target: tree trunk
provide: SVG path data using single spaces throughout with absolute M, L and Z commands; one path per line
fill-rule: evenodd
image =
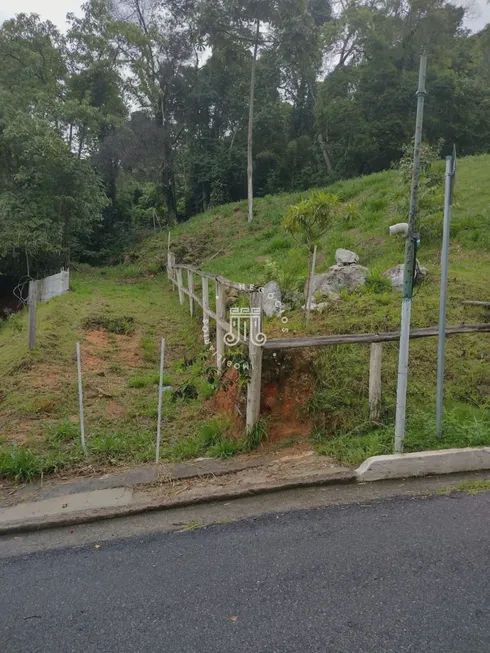
M 174 182 L 173 177 L 169 168 L 169 164 L 165 162 L 164 164 L 162 178 L 162 183 L 168 216 L 168 222 L 171 224 L 177 221 L 177 206 L 174 188 Z
M 327 168 L 330 174 L 333 172 L 333 168 L 330 157 L 323 138 L 322 134 L 318 134 L 318 140 L 323 156 Z
M 248 222 L 250 223 L 253 219 L 253 130 L 254 108 L 255 85 L 256 69 L 256 65 L 258 49 L 260 33 L 260 20 L 257 18 L 256 36 L 254 45 L 254 49 L 252 65 L 250 89 L 249 117 L 248 130 L 248 145 L 247 149 L 248 159 L 247 171 L 248 177 Z
M 164 101 L 162 96 L 159 108 L 156 113 L 156 123 L 162 130 L 161 167 L 161 183 L 167 210 L 168 223 L 174 223 L 177 219 L 177 203 L 175 195 L 175 181 L 173 171 L 173 149 L 171 133 L 166 119 Z

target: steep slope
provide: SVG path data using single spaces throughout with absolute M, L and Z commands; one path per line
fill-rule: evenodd
M 370 281 L 361 291 L 343 295 L 339 301 L 331 302 L 325 312 L 313 315 L 311 332 L 317 334 L 388 331 L 399 329 L 401 295 L 387 287 L 380 276 L 383 271 L 403 261 L 404 240 L 388 236 L 388 225 L 407 219 L 408 189 L 396 170 L 335 184 L 328 189 L 349 205 L 349 214 L 322 238 L 316 270 L 323 273 L 333 263 L 336 247 L 353 249 L 370 271 Z M 275 278 L 286 292 L 298 291 L 304 286 L 307 270 L 306 251 L 282 231 L 282 220 L 287 207 L 309 194 L 269 196 L 257 201 L 255 222 L 247 226 L 245 204 L 220 206 L 171 231 L 172 249 L 180 259 L 237 281 L 262 283 Z M 359 345 L 332 347 L 308 352 L 314 371 L 315 393 L 303 401 L 303 412 L 312 417 L 316 426 L 314 436 L 326 452 L 334 452 L 352 462 L 358 462 L 366 454 L 391 451 L 396 388 L 397 344 L 384 345 L 383 362 L 383 422 L 382 426 L 369 424 L 367 401 L 369 347 Z M 466 299 L 490 300 L 490 155 L 465 158 L 459 161 L 452 221 L 449 278 L 448 324 L 471 323 L 489 321 L 485 309 L 462 305 Z M 446 377 L 446 424 L 444 444 L 490 442 L 490 339 L 488 334 L 450 337 L 447 344 Z M 444 165 L 441 160 L 432 170 L 441 181 L 432 192 L 428 184 L 422 187 L 419 208 L 421 243 L 418 258 L 429 271 L 429 277 L 423 285 L 417 287 L 413 305 L 412 327 L 438 325 L 439 287 Z M 433 440 L 437 338 L 412 341 L 410 363 L 408 449 L 442 444 Z M 140 266 L 161 266 L 165 258 L 167 233 L 148 240 L 135 254 Z M 301 309 L 288 313 L 289 336 L 305 331 Z M 267 334 L 281 335 L 278 320 L 270 320 L 266 326 Z

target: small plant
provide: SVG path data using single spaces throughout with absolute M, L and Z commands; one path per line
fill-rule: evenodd
M 335 219 L 340 214 L 340 201 L 338 196 L 319 191 L 311 193 L 310 198 L 290 207 L 287 211 L 284 220 L 284 230 L 293 236 L 297 241 L 306 246 L 309 252 L 313 252 L 314 246 L 332 225 Z
M 391 291 L 392 289 L 390 280 L 378 273 L 371 273 L 366 280 L 365 289 L 370 293 L 378 294 Z
M 73 423 L 69 421 L 66 421 L 61 424 L 57 426 L 51 431 L 50 436 L 50 440 L 58 442 L 63 442 L 76 440 L 80 435 L 80 429 L 78 425 Z
M 341 213 L 339 197 L 325 192 L 317 191 L 311 194 L 310 198 L 290 207 L 287 211 L 284 220 L 284 230 L 300 243 L 306 246 L 308 253 L 308 280 L 306 292 L 307 297 L 309 293 L 311 268 L 314 249 L 320 239 L 332 226 L 335 220 Z
M 150 335 L 146 334 L 141 338 L 140 345 L 142 352 L 142 356 L 144 361 L 150 363 L 157 361 L 157 348 L 154 339 Z
M 109 317 L 101 316 L 89 316 L 83 321 L 83 329 L 101 329 L 109 332 L 121 335 L 128 335 L 135 330 L 134 317 L 130 316 Z
M 16 480 L 28 481 L 38 476 L 42 470 L 42 458 L 34 454 L 30 449 L 14 445 L 0 454 L 0 477 L 12 478 Z
M 139 376 L 129 379 L 128 384 L 128 388 L 142 388 L 154 386 L 159 384 L 159 374 L 155 374 L 150 376 Z M 168 387 L 172 383 L 169 377 L 163 376 L 163 385 Z
M 254 427 L 247 432 L 244 437 L 244 450 L 251 451 L 257 448 L 261 442 L 268 439 L 268 433 L 267 424 L 265 420 L 261 419 L 254 426 Z

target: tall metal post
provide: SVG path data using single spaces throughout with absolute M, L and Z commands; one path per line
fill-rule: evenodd
M 437 437 L 442 437 L 443 409 L 444 375 L 444 361 L 446 318 L 447 288 L 448 284 L 448 268 L 449 246 L 450 226 L 453 184 L 455 173 L 456 160 L 455 149 L 453 149 L 453 155 L 446 158 L 445 193 L 444 204 L 443 237 L 441 257 L 440 305 L 439 326 L 438 356 L 437 379 L 436 412 L 436 431 Z
M 165 339 L 161 338 L 161 355 L 160 360 L 159 383 L 157 427 L 156 454 L 156 464 L 160 463 L 159 462 L 161 439 L 162 406 L 163 400 L 163 385 L 164 369 L 165 347 Z
M 84 455 L 88 458 L 88 453 L 85 440 L 84 410 L 83 405 L 83 395 L 82 372 L 81 359 L 80 342 L 76 342 L 77 366 L 78 385 L 79 401 L 80 421 L 81 441 L 81 445 Z
M 407 385 L 411 312 L 411 308 L 416 261 L 416 253 L 418 241 L 418 235 L 416 231 L 416 214 L 419 180 L 424 102 L 426 93 L 425 86 L 427 57 L 423 54 L 420 59 L 419 77 L 417 95 L 417 109 L 412 179 L 409 214 L 409 224 L 405 255 L 400 337 L 395 434 L 395 453 L 402 453 L 405 434 Z

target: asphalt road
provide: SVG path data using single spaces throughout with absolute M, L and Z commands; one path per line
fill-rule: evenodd
M 0 650 L 4 653 L 246 653 L 490 653 L 490 493 L 480 495 L 379 501 L 367 506 L 355 504 L 273 515 L 179 533 L 157 533 L 89 546 L 54 549 L 0 560 Z

